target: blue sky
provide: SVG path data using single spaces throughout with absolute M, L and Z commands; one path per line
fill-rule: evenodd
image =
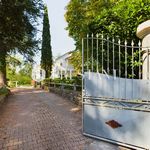
M 47 5 L 48 6 L 49 18 L 50 23 L 51 41 L 53 56 L 56 56 L 61 55 L 69 51 L 71 51 L 75 49 L 74 43 L 73 39 L 68 36 L 68 31 L 65 30 L 67 24 L 64 17 L 65 11 L 66 11 L 65 8 L 69 1 L 70 0 L 44 0 L 44 1 Z

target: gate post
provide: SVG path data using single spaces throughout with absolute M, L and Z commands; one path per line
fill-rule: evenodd
M 142 58 L 143 62 L 142 69 L 143 67 L 142 72 L 142 78 L 145 79 L 150 79 L 150 60 L 149 62 L 150 58 L 150 20 L 148 20 L 144 22 L 139 25 L 137 29 L 137 34 L 136 32 L 138 38 L 142 39 Z

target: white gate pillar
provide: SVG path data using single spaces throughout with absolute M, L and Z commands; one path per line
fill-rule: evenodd
M 137 29 L 137 38 L 138 36 L 141 40 L 142 38 L 142 56 L 143 62 L 142 75 L 143 79 L 150 79 L 150 20 L 148 20 L 144 22 L 139 25 Z M 148 49 L 149 47 L 149 51 Z

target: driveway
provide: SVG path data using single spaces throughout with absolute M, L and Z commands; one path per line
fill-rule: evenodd
M 82 127 L 81 110 L 77 106 L 73 104 L 69 101 L 54 94 L 42 90 L 28 89 L 16 89 L 12 91 L 13 93 L 0 108 L 0 150 L 61 150 L 94 150 L 98 149 L 101 150 L 105 150 L 109 149 L 112 150 L 116 150 L 123 149 L 116 146 L 102 142 L 97 142 L 89 138 L 82 135 Z M 96 142 L 98 144 L 93 144 Z

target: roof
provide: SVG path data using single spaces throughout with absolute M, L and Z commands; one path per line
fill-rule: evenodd
M 55 61 L 59 60 L 60 59 L 66 55 L 68 55 L 74 52 L 75 51 L 70 51 L 56 58 Z

